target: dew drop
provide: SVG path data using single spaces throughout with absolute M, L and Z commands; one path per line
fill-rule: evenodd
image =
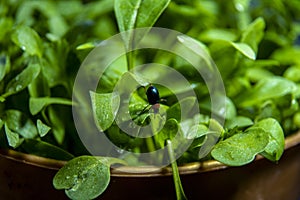
M 66 176 L 66 179 L 70 179 L 70 176 Z
M 235 5 L 236 9 L 240 12 L 243 12 L 244 10 L 244 6 L 240 3 L 236 3 Z
M 22 89 L 22 85 L 17 85 L 16 87 L 16 91 L 20 91 Z
M 21 46 L 21 48 L 24 52 L 26 49 L 26 47 L 25 46 Z

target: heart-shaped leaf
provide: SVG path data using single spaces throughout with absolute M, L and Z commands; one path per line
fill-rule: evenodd
M 95 198 L 104 192 L 108 185 L 110 180 L 110 165 L 117 163 L 122 164 L 126 164 L 124 161 L 116 158 L 106 157 L 81 156 L 75 158 L 71 160 L 58 171 L 53 180 L 53 184 L 56 189 L 65 189 L 65 192 L 69 198 L 79 200 L 93 199 Z
M 254 127 L 256 128 L 249 128 L 244 132 L 236 134 L 229 138 L 216 144 L 211 153 L 213 158 L 225 164 L 233 166 L 239 166 L 244 165 L 251 162 L 259 152 L 260 154 L 265 149 L 268 144 L 269 138 L 269 134 L 262 128 Z
M 109 183 L 110 179 L 110 167 L 105 163 L 100 162 L 97 158 L 90 156 L 81 156 L 76 158 L 75 158 L 70 161 L 63 167 L 58 171 L 53 180 L 53 184 L 56 189 L 65 189 L 65 192 L 69 198 L 74 199 L 80 200 L 93 199 L 100 195 L 107 187 Z

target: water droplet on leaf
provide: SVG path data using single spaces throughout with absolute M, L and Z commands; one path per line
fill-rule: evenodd
M 16 91 L 18 91 L 22 89 L 22 85 L 17 85 L 16 87 Z
M 244 6 L 240 3 L 236 3 L 235 5 L 236 9 L 240 12 L 243 12 L 244 10 Z

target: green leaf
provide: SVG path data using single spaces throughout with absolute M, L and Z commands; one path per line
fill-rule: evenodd
M 94 42 L 88 42 L 83 44 L 82 44 L 76 47 L 76 50 L 80 50 L 91 49 L 95 48 L 98 44 Z
M 287 65 L 300 65 L 300 62 L 298 58 L 299 58 L 300 54 L 300 47 L 298 46 L 294 46 L 292 47 L 287 47 L 278 49 L 272 54 L 271 58 L 278 61 L 282 64 Z
M 184 35 L 181 35 L 177 37 L 178 41 L 184 45 L 186 47 L 193 52 L 199 57 L 205 61 L 206 67 L 213 71 L 213 67 L 211 61 L 210 54 L 208 49 L 204 44 L 199 41 L 192 38 Z M 187 55 L 182 56 L 187 59 L 188 55 Z M 191 55 L 190 53 L 189 51 L 189 55 Z M 193 57 L 191 60 L 194 59 Z M 185 52 L 184 50 L 183 52 Z
M 12 18 L 2 17 L 1 15 L 0 22 L 0 30 L 2 30 L 0 34 L 0 41 L 5 40 L 10 33 L 10 31 L 13 26 L 14 22 Z
M 188 138 L 186 139 L 193 139 L 201 137 L 207 134 L 209 130 L 208 127 L 202 124 L 197 124 L 193 126 L 189 129 L 189 130 L 186 137 Z
M 112 124 L 114 120 L 120 104 L 120 97 L 118 94 L 114 93 L 108 93 L 100 94 L 90 91 L 90 93 L 92 104 L 93 113 L 96 124 L 100 131 L 103 131 L 109 128 Z
M 221 134 L 222 132 L 223 134 L 224 130 L 221 124 L 216 120 L 212 118 L 209 120 L 209 130 L 212 131 L 216 132 Z
M 107 135 L 110 141 L 114 144 L 125 145 L 129 143 L 130 139 L 132 139 L 129 135 L 121 131 L 120 128 L 116 125 L 112 124 L 112 126 L 110 126 L 107 130 Z
M 227 121 L 226 122 L 225 124 L 226 128 L 233 129 L 231 128 L 240 127 L 245 127 L 253 125 L 253 121 L 250 118 L 242 116 L 238 116 L 236 117 L 231 119 Z
M 236 115 L 237 110 L 236 109 L 235 105 L 230 98 L 225 96 L 217 95 L 216 98 L 217 96 L 219 100 L 214 110 L 213 109 L 214 114 L 215 114 L 221 117 L 224 116 L 228 119 L 234 118 Z M 207 111 L 210 111 L 212 107 L 210 97 L 206 97 L 206 98 L 201 99 L 201 102 L 199 102 L 200 109 Z M 224 102 L 225 100 L 225 104 L 224 106 Z
M 50 44 L 44 43 L 46 47 L 45 48 L 43 57 L 40 60 L 42 68 L 43 76 L 47 81 L 49 87 L 51 88 L 58 85 L 62 85 L 69 89 L 68 80 L 68 73 L 67 68 L 70 64 L 71 67 L 75 67 L 78 63 L 77 59 L 75 56 L 71 56 L 70 49 L 69 45 L 66 40 L 59 40 L 56 42 L 54 42 Z M 68 63 L 70 59 L 71 63 Z
M 56 146 L 46 142 L 34 139 L 24 139 L 26 140 L 22 143 L 21 147 L 28 153 L 39 156 L 49 158 L 60 160 L 69 160 L 73 158 L 74 158 L 74 156 L 66 151 Z
M 266 101 L 260 105 L 259 106 L 259 112 L 256 114 L 255 119 L 257 121 L 261 121 L 259 120 L 271 117 L 275 119 L 276 119 L 280 120 L 282 117 L 284 112 L 289 110 L 290 109 L 285 109 L 282 113 L 278 108 L 278 107 L 274 101 L 270 100 L 269 100 L 267 101 Z M 284 96 L 284 97 L 281 98 L 284 98 L 285 100 L 289 99 Z
M 35 63 L 30 63 L 23 71 L 11 80 L 9 82 L 6 86 L 6 90 L 5 88 L 6 93 L 3 94 L 2 97 L 5 98 L 9 96 L 17 93 L 23 90 L 37 77 L 40 72 L 40 68 L 39 64 Z
M 19 25 L 21 26 L 17 26 L 11 36 L 12 41 L 22 49 L 30 55 L 35 55 L 39 57 L 41 57 L 43 53 L 42 50 L 42 45 L 41 40 L 37 32 L 29 27 L 27 26 L 23 26 Z
M 158 18 L 168 5 L 170 1 L 171 0 L 115 0 L 115 13 L 117 20 L 120 32 L 124 32 L 125 31 L 143 27 L 151 27 L 155 23 Z M 126 41 L 130 40 L 129 39 L 128 37 Z
M 40 136 L 40 137 L 44 137 L 51 129 L 50 127 L 45 124 L 40 120 L 38 118 L 37 122 L 37 126 L 38 132 Z
M 149 83 L 142 77 L 138 75 L 131 72 L 126 72 L 124 73 L 123 73 L 121 78 L 120 79 L 118 83 L 118 91 L 120 91 L 125 94 L 129 92 L 131 93 L 132 92 L 132 88 L 136 88 L 142 86 L 147 86 Z M 130 84 L 130 86 L 127 85 Z
M 231 42 L 226 41 L 222 40 L 215 40 L 209 47 L 212 57 L 220 72 L 224 81 L 228 80 L 230 76 L 231 79 L 233 77 L 232 76 L 236 70 L 238 70 L 237 62 L 239 59 L 239 55 L 237 50 L 233 47 Z
M 274 74 L 267 70 L 262 68 L 256 68 L 252 67 L 248 69 L 247 68 L 246 76 L 250 81 L 254 83 L 259 81 L 265 78 L 271 78 L 275 75 Z
M 285 71 L 283 76 L 289 80 L 296 82 L 300 82 L 300 65 L 295 65 L 297 66 L 292 66 L 290 67 Z
M 212 42 L 216 40 L 222 40 L 231 41 L 235 41 L 237 38 L 236 34 L 233 31 L 224 29 L 217 28 L 215 29 L 211 29 L 203 31 L 205 32 L 200 33 L 199 38 L 202 40 L 200 41 L 208 42 Z
M 231 42 L 231 44 L 234 48 L 240 52 L 245 56 L 250 59 L 255 60 L 256 58 L 256 54 L 252 48 L 248 45 L 244 43 L 241 43 Z
M 224 51 L 228 49 L 230 47 L 232 47 L 246 57 L 250 59 L 255 60 L 256 58 L 256 54 L 252 47 L 245 43 L 239 42 L 233 42 L 222 40 L 216 40 L 218 41 L 214 41 L 214 43 L 210 46 L 212 52 L 223 52 L 223 55 L 221 56 L 224 56 Z M 225 54 L 229 54 L 227 51 Z M 231 59 L 232 61 L 232 58 Z
M 9 146 L 14 147 L 12 148 L 16 148 L 21 145 L 24 140 L 24 139 L 19 137 L 21 136 L 17 133 L 16 133 L 10 129 L 7 125 L 6 123 L 5 126 L 5 130 L 6 136 Z
M 268 144 L 269 140 L 269 134 L 262 128 L 257 127 L 253 128 L 249 128 L 244 132 L 236 134 L 229 138 L 216 144 L 213 149 L 211 153 L 213 158 L 227 165 L 234 166 L 239 166 L 244 165 L 253 161 L 256 155 L 264 150 Z
M 53 104 L 70 105 L 70 106 L 72 105 L 72 101 L 68 99 L 52 97 L 31 97 L 29 100 L 29 106 L 30 112 L 32 115 L 36 115 L 37 114 L 44 108 L 49 105 Z
M 158 18 L 168 5 L 171 0 L 115 0 L 114 8 L 119 30 L 123 39 L 124 45 L 127 51 L 129 51 L 127 55 L 126 54 L 127 60 L 127 68 L 131 70 L 134 66 L 134 57 L 133 52 L 131 52 L 133 46 L 139 42 L 144 36 L 148 30 L 144 28 L 142 32 L 140 28 L 139 34 L 135 34 L 134 29 L 138 28 L 147 27 L 152 27 Z
M 236 117 L 237 113 L 237 111 L 235 106 L 231 99 L 229 97 L 225 97 L 225 104 L 226 108 L 225 115 L 226 119 L 232 119 Z M 222 113 L 219 114 L 222 116 Z
M 272 118 L 268 118 L 260 121 L 253 126 L 255 127 L 259 127 L 264 129 L 269 135 L 269 142 L 265 149 L 261 154 L 268 159 L 272 161 L 278 161 L 283 153 L 285 144 L 284 139 L 284 134 L 282 129 L 278 121 Z
M 30 118 L 29 118 L 24 114 L 20 111 L 16 110 L 6 110 L 5 113 L 5 123 L 9 129 L 16 133 L 17 133 L 25 138 L 35 138 L 38 134 L 37 129 L 35 125 L 31 120 Z
M 203 158 L 209 154 L 214 146 L 218 141 L 219 139 L 224 133 L 225 132 L 221 124 L 216 120 L 212 118 L 208 120 L 208 130 L 206 134 L 204 139 L 200 138 L 197 140 L 201 142 L 196 145 L 197 147 L 201 146 L 201 147 L 198 152 L 198 157 L 199 159 Z M 191 145 L 195 145 L 195 142 L 194 144 Z
M 254 88 L 250 89 L 239 96 L 236 100 L 238 106 L 243 107 L 254 105 L 259 103 L 265 100 L 275 98 L 281 97 L 287 94 L 292 94 L 296 91 L 297 87 L 296 84 L 284 78 L 275 76 L 271 78 L 266 78 L 260 81 L 256 84 Z
M 37 97 L 50 96 L 51 94 L 49 86 L 45 77 L 43 74 L 44 73 L 39 73 L 39 75 L 28 85 L 28 89 L 30 97 Z M 30 102 L 30 99 L 29 100 Z M 30 108 L 30 105 L 29 106 Z
M 102 93 L 108 93 L 112 92 L 115 88 L 119 80 L 122 81 L 125 76 L 128 75 L 132 76 L 132 78 L 134 78 L 134 74 L 127 72 L 126 59 L 126 55 L 122 56 L 117 59 L 112 63 L 110 65 L 105 71 L 102 75 L 99 81 L 98 86 L 102 86 L 97 88 L 97 92 Z M 127 84 L 123 85 L 120 81 L 120 85 L 124 87 L 125 89 Z M 93 74 L 91 75 L 93 78 L 94 74 L 93 69 L 91 69 L 91 71 Z M 99 65 L 94 66 L 97 68 L 98 66 Z M 99 69 L 94 69 L 97 70 Z
M 117 21 L 120 32 L 128 31 L 137 28 L 148 27 L 152 27 L 158 18 L 168 5 L 171 0 L 115 0 L 114 8 Z M 128 32 L 122 35 L 125 44 L 126 50 L 130 49 L 133 38 L 133 32 Z M 142 38 L 134 38 L 138 40 Z
M 242 43 L 246 43 L 247 44 L 253 49 L 256 54 L 258 50 L 258 46 L 264 35 L 264 30 L 266 25 L 264 19 L 261 17 L 259 17 L 253 22 L 249 25 L 248 25 L 247 29 L 243 32 L 241 40 Z
M 63 14 L 58 12 L 58 6 L 54 2 L 48 1 L 39 2 L 33 1 L 25 1 L 25 2 L 21 4 L 20 8 L 17 13 L 16 17 L 16 21 L 18 24 L 22 24 L 31 25 L 32 20 L 34 20 L 34 14 L 32 13 L 39 13 L 40 19 L 44 19 L 44 23 L 43 26 L 47 26 L 48 27 L 50 32 L 58 36 L 63 36 L 68 26 L 64 20 L 64 19 L 61 14 Z M 71 9 L 70 7 L 67 9 Z
M 100 160 L 95 157 L 89 156 L 82 156 L 75 158 L 70 161 L 58 171 L 53 180 L 53 184 L 56 189 L 64 189 L 68 197 L 72 199 L 83 200 L 89 199 L 93 199 L 102 194 L 107 187 L 109 183 L 110 179 L 110 170 L 109 166 L 105 161 L 104 163 Z
M 208 127 L 202 124 L 198 124 L 193 126 L 189 129 L 189 130 L 187 134 L 187 139 L 194 139 L 194 140 L 190 146 L 189 148 L 191 149 L 199 147 L 203 145 L 206 140 L 206 135 L 210 133 Z

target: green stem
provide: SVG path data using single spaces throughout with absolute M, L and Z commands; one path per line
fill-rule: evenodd
M 126 54 L 127 62 L 127 68 L 129 72 L 132 68 L 133 70 L 134 64 L 134 53 L 131 51 L 130 51 Z
M 175 188 L 177 200 L 187 200 L 187 197 L 185 195 L 181 182 L 179 173 L 177 164 L 174 153 L 171 141 L 170 140 L 166 140 L 168 149 L 169 158 L 171 162 L 172 171 L 174 184 L 175 184 Z
M 134 48 L 134 33 L 132 33 L 131 38 L 130 36 L 129 42 L 127 46 L 127 52 L 126 56 L 127 60 L 127 67 L 128 71 L 132 70 L 134 67 L 135 54 L 133 50 Z
M 155 150 L 154 142 L 153 141 L 151 137 L 147 137 L 149 138 L 146 138 L 146 142 L 149 152 L 154 152 Z

